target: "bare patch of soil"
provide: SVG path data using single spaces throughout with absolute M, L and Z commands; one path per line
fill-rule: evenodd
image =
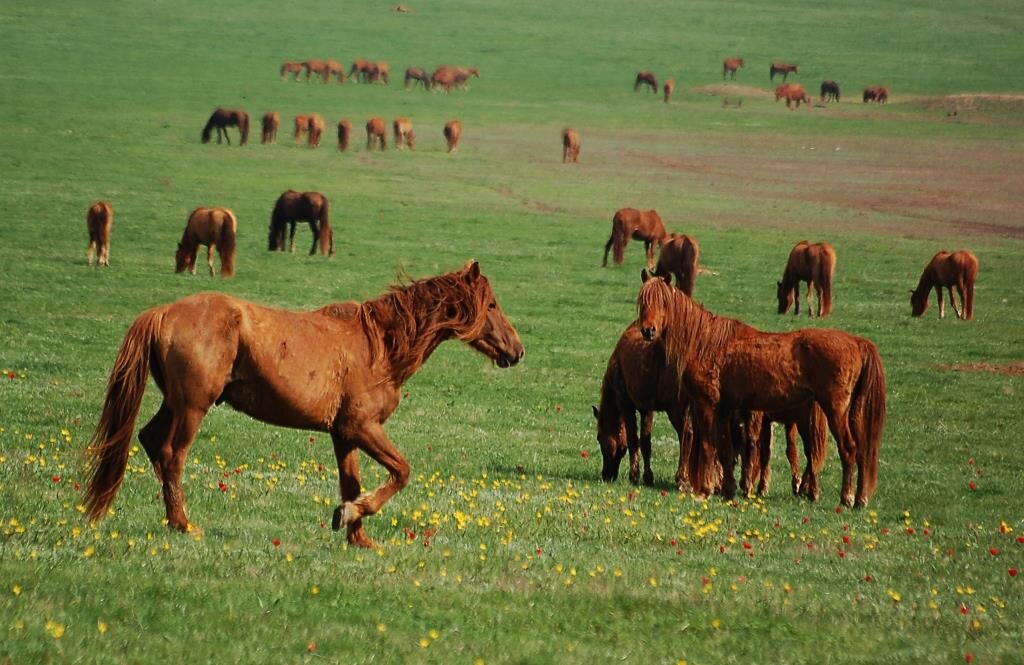
M 1024 360 L 1001 365 L 983 362 L 959 364 L 941 364 L 936 366 L 939 370 L 946 371 L 973 372 L 980 372 L 997 373 L 1012 376 L 1024 376 Z
M 769 99 L 774 97 L 774 92 L 763 88 L 734 84 L 723 83 L 697 87 L 692 89 L 692 92 L 699 94 L 705 94 L 711 96 L 756 98 Z

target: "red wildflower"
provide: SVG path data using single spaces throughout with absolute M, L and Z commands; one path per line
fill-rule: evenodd
M 752 544 L 748 542 L 744 541 L 743 544 L 743 548 L 748 550 L 752 549 Z
M 280 546 L 281 542 L 282 541 L 278 538 L 274 538 L 271 542 L 274 547 L 276 547 Z
M 218 482 L 218 486 L 221 492 L 227 492 L 229 488 L 230 487 L 223 482 Z
M 873 581 L 873 577 L 869 574 L 867 575 L 865 575 L 863 579 L 864 579 L 865 582 L 871 582 Z
M 589 457 L 589 452 L 585 450 L 583 451 L 581 451 L 580 454 L 581 458 L 586 459 Z
M 965 656 L 965 662 L 969 664 L 973 663 L 974 657 L 972 653 L 970 652 L 966 652 L 964 658 Z
M 840 559 L 845 558 L 846 554 L 846 552 L 845 551 L 841 549 L 837 549 L 837 554 Z
M 802 521 L 803 524 L 806 524 L 810 522 L 810 518 L 807 516 L 803 516 Z
M 1017 541 L 1018 543 L 1023 544 L 1024 544 L 1024 535 L 1020 536 L 1018 536 Z M 75 489 L 77 490 L 78 488 L 77 483 Z
M 850 542 L 850 538 L 848 535 L 844 535 L 842 538 L 842 540 L 844 544 L 849 544 Z
M 1017 576 L 1018 572 L 1019 572 L 1017 568 L 1009 568 L 1008 571 L 1009 576 L 1013 578 Z
M 843 511 L 843 507 L 842 505 L 838 505 L 835 509 L 836 514 L 841 514 Z
M 966 615 L 969 613 L 969 609 L 965 604 L 961 603 L 959 606 L 959 611 L 961 615 Z
M 968 484 L 968 489 L 972 491 L 976 490 L 977 486 L 975 482 L 971 480 Z
M 53 483 L 59 483 L 61 479 L 62 478 L 58 475 L 52 475 L 51 479 Z
M 997 556 L 1000 554 L 1000 550 L 994 547 L 989 549 L 989 553 L 993 556 Z

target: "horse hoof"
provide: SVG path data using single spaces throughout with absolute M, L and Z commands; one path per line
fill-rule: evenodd
M 339 530 L 342 524 L 343 514 L 343 506 L 337 506 L 333 513 L 332 520 L 332 530 L 337 531 Z
M 645 472 L 643 479 L 644 485 L 648 486 L 652 486 L 654 483 L 654 477 L 653 472 Z

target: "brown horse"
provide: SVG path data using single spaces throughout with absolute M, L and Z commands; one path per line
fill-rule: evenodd
M 671 233 L 666 235 L 662 243 L 656 266 L 653 275 L 658 276 L 675 275 L 675 285 L 688 296 L 692 296 L 698 271 L 700 250 L 696 239 L 688 235 Z
M 225 128 L 232 126 L 238 127 L 240 132 L 240 145 L 245 145 L 248 139 L 249 127 L 249 115 L 243 111 L 231 109 L 217 108 L 211 115 L 202 132 L 201 139 L 204 144 L 210 142 L 212 130 L 216 127 L 217 133 L 217 143 L 221 143 L 222 137 L 230 146 L 230 139 Z
M 791 103 L 795 102 L 795 108 L 799 108 L 801 103 L 810 104 L 811 101 L 804 88 L 803 85 L 795 83 L 791 84 L 785 83 L 777 86 L 775 93 L 775 100 L 785 99 L 787 108 L 794 109 Z
M 738 320 L 715 316 L 661 278 L 646 280 L 637 297 L 638 324 L 645 340 L 663 339 L 667 361 L 680 377 L 694 409 L 695 429 L 704 461 L 690 480 L 698 494 L 708 494 L 713 489 L 706 472 L 718 446 L 717 458 L 723 469 L 722 494 L 730 498 L 735 492 L 733 452 L 726 447 L 728 440 L 718 436 L 735 410 L 786 411 L 816 403 L 823 411 L 839 448 L 843 472 L 840 500 L 846 506 L 866 506 L 877 484 L 878 455 L 885 416 L 885 376 L 878 350 L 870 341 L 838 330 L 805 329 L 787 333 L 764 333 Z M 853 467 L 857 468 L 856 496 L 853 490 Z
M 735 79 L 736 71 L 744 66 L 744 60 L 741 58 L 726 58 L 723 62 L 723 80 L 725 80 L 727 73 L 733 81 Z
M 807 316 L 814 316 L 814 310 L 811 304 L 813 286 L 818 302 L 817 315 L 822 318 L 826 317 L 832 312 L 832 289 L 836 260 L 835 249 L 827 242 L 813 243 L 803 240 L 795 245 L 789 255 L 782 279 L 777 284 L 778 312 L 783 315 L 794 305 L 794 315 L 799 315 L 799 287 L 801 281 L 807 281 Z
M 634 92 L 638 91 L 641 85 L 649 86 L 652 92 L 656 94 L 658 91 L 658 87 L 655 75 L 651 72 L 647 71 L 639 71 L 636 75 L 634 85 Z
M 756 439 L 752 446 L 757 452 L 758 461 L 744 466 L 745 492 L 753 486 L 753 481 L 757 480 L 756 495 L 767 496 L 770 482 L 770 463 L 772 443 L 772 423 L 777 422 L 783 425 L 786 437 L 786 454 L 790 468 L 792 493 L 796 496 L 802 495 L 815 502 L 820 496 L 819 476 L 827 454 L 827 440 L 828 424 L 823 411 L 814 403 L 785 412 L 751 412 L 761 416 L 759 421 L 751 419 L 750 435 Z M 806 461 L 805 470 L 800 472 L 796 438 L 798 431 L 802 439 Z
M 308 132 L 311 115 L 300 114 L 294 117 L 294 132 L 293 137 L 296 144 L 297 144 L 302 140 L 302 136 Z
M 978 271 L 978 260 L 972 252 L 965 250 L 953 252 L 941 251 L 936 254 L 925 268 L 917 286 L 911 293 L 912 315 L 916 317 L 924 314 L 928 307 L 928 294 L 933 287 L 936 293 L 940 318 L 944 318 L 944 302 L 942 292 L 943 286 L 948 290 L 950 303 L 959 319 L 973 320 L 974 287 Z M 954 286 L 960 298 L 961 306 L 958 310 L 953 294 Z
M 406 69 L 404 81 L 405 88 L 408 89 L 411 85 L 414 87 L 416 83 L 421 84 L 424 89 L 429 89 L 431 84 L 430 76 L 424 69 L 417 67 L 411 67 Z
M 299 76 L 303 70 L 303 64 L 298 61 L 286 61 L 282 63 L 280 70 L 280 75 L 283 80 L 287 80 L 287 75 L 292 73 L 294 81 L 298 81 Z
M 97 266 L 109 266 L 109 250 L 113 218 L 113 207 L 105 201 L 98 201 L 91 205 L 87 212 L 87 228 L 89 239 L 87 254 L 89 266 L 93 264 L 94 256 L 98 257 Z
M 798 73 L 798 66 L 795 64 L 791 64 L 772 62 L 770 66 L 770 80 L 773 80 L 776 74 L 782 74 L 784 78 L 786 82 L 789 73 Z
M 262 128 L 261 143 L 265 144 L 275 142 L 280 122 L 280 115 L 276 112 L 266 112 L 262 118 Z
M 322 117 L 316 114 L 311 114 L 308 119 L 308 147 L 315 148 L 319 146 L 322 136 L 326 126 Z
M 563 128 L 562 134 L 563 156 L 562 163 L 577 163 L 579 160 L 579 156 L 581 144 L 579 135 L 577 131 L 571 127 Z
M 430 89 L 442 89 L 446 92 L 450 92 L 456 83 L 456 72 L 454 67 L 442 66 L 436 69 L 431 75 Z
M 447 122 L 444 128 L 443 133 L 447 146 L 447 152 L 451 153 L 457 150 L 461 135 L 462 126 L 460 121 L 458 119 Z
M 384 151 L 386 147 L 386 128 L 385 121 L 379 117 L 372 117 L 367 121 L 366 126 L 367 141 L 366 150 L 370 152 L 375 144 L 379 145 L 380 151 Z
M 360 58 L 354 61 L 348 73 L 348 78 L 355 78 L 357 82 L 364 83 L 368 82 L 368 73 L 372 63 L 366 59 Z
M 415 135 L 411 121 L 405 117 L 398 117 L 393 122 L 393 129 L 395 148 L 400 150 L 407 146 L 410 149 L 414 149 Z
M 347 119 L 340 119 L 337 125 L 338 149 L 343 152 L 347 150 L 352 129 L 350 121 Z
M 231 209 L 219 207 L 198 207 L 190 214 L 175 256 L 176 274 L 188 270 L 191 274 L 195 274 L 198 245 L 207 245 L 207 262 L 211 277 L 215 275 L 213 252 L 216 247 L 221 261 L 221 277 L 229 277 L 234 274 L 236 249 L 237 220 Z
M 323 72 L 324 82 L 327 83 L 331 76 L 335 76 L 339 84 L 344 84 L 345 80 L 345 73 L 343 64 L 335 60 L 326 60 Z
M 313 242 L 309 255 L 315 254 L 319 242 L 321 254 L 330 256 L 334 255 L 333 232 L 329 222 L 329 203 L 326 197 L 315 191 L 302 192 L 288 190 L 281 194 L 274 206 L 268 233 L 268 251 L 285 250 L 284 235 L 286 225 L 290 225 L 289 251 L 294 252 L 296 227 L 299 221 L 309 223 L 313 236 Z
M 606 244 L 602 266 L 607 266 L 608 252 L 614 248 L 613 260 L 616 265 L 621 265 L 624 259 L 624 251 L 630 239 L 643 240 L 645 244 L 648 268 L 653 267 L 655 250 L 661 246 L 667 235 L 666 230 L 661 218 L 655 210 L 642 211 L 632 208 L 621 208 L 613 215 L 611 235 Z
M 123 480 L 132 443 L 132 434 L 150 373 L 164 396 L 160 408 L 138 435 L 162 487 L 168 526 L 184 532 L 190 530 L 180 479 L 190 447 L 205 415 L 213 405 L 225 403 L 258 420 L 279 426 L 330 433 L 338 465 L 341 503 L 335 510 L 331 526 L 336 530 L 345 524 L 349 542 L 366 548 L 374 545 L 362 527 L 362 518 L 372 515 L 408 483 L 410 467 L 382 426 L 400 402 L 401 388 L 445 339 L 460 339 L 504 368 L 515 365 L 525 353 L 517 332 L 505 316 L 477 262 L 470 262 L 461 270 L 392 287 L 388 293 L 362 303 L 336 303 L 311 312 L 296 312 L 267 307 L 219 293 L 199 294 L 147 310 L 138 317 L 127 332 L 109 380 L 102 414 L 89 446 L 91 478 L 84 498 L 88 516 L 93 522 L 105 516 Z M 385 468 L 390 476 L 379 488 L 361 494 L 358 452 L 362 451 Z
M 872 102 L 883 104 L 888 102 L 889 92 L 887 88 L 883 86 L 871 86 L 866 88 L 863 93 L 863 103 Z
M 831 101 L 840 102 L 840 90 L 839 86 L 835 81 L 829 80 L 825 80 L 821 82 L 820 92 L 821 102 Z
M 382 62 L 371 62 L 366 72 L 368 82 L 373 83 L 382 83 L 389 86 L 389 66 L 387 62 L 380 61 Z
M 314 75 L 320 76 L 324 83 L 327 83 L 329 79 L 328 66 L 326 61 L 317 59 L 304 61 L 302 64 L 305 70 L 305 77 L 307 82 L 309 82 L 311 76 Z
M 478 68 L 456 67 L 454 70 L 454 77 L 453 82 L 454 86 L 463 89 L 468 89 L 468 80 L 471 78 L 479 78 L 480 74 Z
M 669 103 L 671 97 L 675 89 L 675 83 L 673 79 L 668 79 L 665 83 L 663 87 L 664 97 L 664 102 Z

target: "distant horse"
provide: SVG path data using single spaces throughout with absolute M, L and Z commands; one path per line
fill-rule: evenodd
M 837 83 L 831 80 L 824 80 L 821 84 L 820 92 L 821 102 L 831 101 L 840 102 L 840 89 Z
M 716 456 L 723 469 L 722 495 L 730 498 L 735 492 L 733 452 L 726 447 L 728 440 L 718 436 L 730 414 L 737 410 L 786 411 L 815 403 L 822 409 L 839 449 L 843 473 L 840 501 L 847 506 L 866 506 L 877 484 L 878 455 L 886 411 L 885 376 L 878 350 L 870 341 L 838 330 L 806 329 L 785 333 L 764 333 L 740 321 L 714 315 L 662 279 L 654 278 L 646 280 L 637 297 L 638 323 L 642 335 L 649 341 L 662 340 L 668 364 L 678 373 L 694 408 L 694 426 L 701 456 Z M 704 471 L 712 466 L 707 460 L 689 480 L 698 494 L 709 494 L 712 487 Z M 856 495 L 853 489 L 854 465 L 857 469 Z
M 688 235 L 671 233 L 665 236 L 660 251 L 656 267 L 653 274 L 658 276 L 675 275 L 675 286 L 691 297 L 693 293 L 699 264 L 699 246 L 696 239 Z
M 723 80 L 725 80 L 727 73 L 733 81 L 735 79 L 736 71 L 744 66 L 744 60 L 741 58 L 726 58 L 723 62 Z
M 344 84 L 346 78 L 343 64 L 335 60 L 327 60 L 325 63 L 323 72 L 324 82 L 327 83 L 332 75 L 334 76 L 339 84 Z
M 454 67 L 442 66 L 436 69 L 431 75 L 430 84 L 430 88 L 435 90 L 440 88 L 449 93 L 456 84 L 456 72 Z
M 579 135 L 577 131 L 571 127 L 563 128 L 562 134 L 563 156 L 562 163 L 578 163 L 581 144 Z
M 296 144 L 300 142 L 302 138 L 308 131 L 310 120 L 312 115 L 296 115 L 294 118 L 294 132 L 293 137 Z
M 363 58 L 359 58 L 354 61 L 348 73 L 348 77 L 351 78 L 355 77 L 357 82 L 365 83 L 369 82 L 368 79 L 371 62 Z
M 406 69 L 404 82 L 405 88 L 408 89 L 410 85 L 414 86 L 417 82 L 421 84 L 424 89 L 429 89 L 431 82 L 430 77 L 423 68 L 416 67 L 411 67 Z
M 273 425 L 330 433 L 340 474 L 341 504 L 334 511 L 332 526 L 336 531 L 345 524 L 349 543 L 367 548 L 375 545 L 362 527 L 362 518 L 374 514 L 409 481 L 410 467 L 382 426 L 400 402 L 402 387 L 445 339 L 459 339 L 490 358 L 500 368 L 512 367 L 525 353 L 517 332 L 505 316 L 477 262 L 470 261 L 464 269 L 391 287 L 390 292 L 369 301 L 336 303 L 311 312 L 296 312 L 267 307 L 219 293 L 198 294 L 147 310 L 138 316 L 124 338 L 108 383 L 102 414 L 88 448 L 90 480 L 84 496 L 87 517 L 94 522 L 105 517 L 125 476 L 135 425 L 150 374 L 164 396 L 158 410 L 138 436 L 162 487 L 168 527 L 184 532 L 190 530 L 181 478 L 190 447 L 209 408 L 224 402 L 256 419 Z M 358 451 L 362 451 L 387 469 L 388 478 L 380 487 L 362 494 Z
M 468 80 L 471 78 L 479 78 L 480 74 L 478 68 L 455 67 L 454 72 L 453 84 L 456 87 L 464 89 L 468 88 Z
M 276 112 L 266 112 L 262 118 L 262 132 L 261 143 L 265 144 L 275 142 L 280 122 L 280 115 Z
M 249 127 L 249 115 L 243 111 L 231 109 L 217 108 L 211 115 L 202 132 L 201 138 L 203 143 L 209 143 L 212 131 L 215 127 L 217 131 L 217 143 L 221 143 L 222 137 L 230 146 L 230 139 L 225 128 L 232 126 L 239 127 L 240 139 L 239 145 L 245 145 L 248 139 Z
M 369 151 L 373 149 L 374 144 L 379 145 L 380 151 L 384 151 L 386 147 L 386 128 L 385 121 L 379 117 L 372 117 L 367 121 L 366 126 L 367 141 L 366 150 Z
M 315 148 L 319 146 L 322 136 L 326 126 L 322 117 L 316 114 L 312 114 L 309 118 L 308 123 L 308 147 Z
M 311 75 L 316 75 L 322 78 L 323 82 L 327 84 L 329 77 L 327 61 L 315 59 L 304 61 L 302 64 L 305 69 L 305 76 L 307 83 L 310 79 Z
M 790 252 L 782 279 L 777 284 L 778 314 L 785 314 L 790 306 L 794 306 L 794 314 L 799 316 L 799 287 L 801 281 L 807 281 L 807 315 L 814 316 L 812 304 L 812 286 L 816 293 L 818 302 L 817 315 L 822 318 L 826 317 L 832 312 L 832 289 L 836 260 L 835 249 L 828 243 L 824 242 L 811 244 L 804 240 L 797 243 Z
M 352 129 L 350 121 L 346 119 L 341 119 L 337 125 L 338 149 L 343 152 L 347 150 Z
M 366 75 L 369 82 L 373 83 L 377 83 L 381 82 L 386 85 L 389 85 L 389 66 L 387 62 L 380 61 L 382 62 L 373 62 L 369 63 L 369 67 L 366 71 Z
M 176 274 L 188 270 L 191 274 L 195 274 L 198 245 L 207 245 L 207 262 L 211 277 L 215 275 L 213 252 L 216 247 L 221 261 L 221 277 L 231 277 L 234 273 L 236 249 L 237 220 L 231 209 L 219 207 L 198 207 L 190 214 L 175 256 Z
M 607 266 L 608 252 L 614 248 L 613 260 L 616 265 L 622 265 L 624 258 L 624 251 L 630 239 L 644 240 L 648 268 L 653 267 L 655 250 L 661 246 L 667 235 L 666 230 L 661 218 L 655 210 L 642 211 L 632 208 L 622 208 L 617 211 L 613 217 L 611 234 L 606 244 L 602 266 Z
M 109 266 L 109 251 L 113 218 L 113 207 L 105 201 L 98 201 L 91 205 L 87 212 L 87 228 L 89 240 L 87 255 L 89 266 L 93 264 L 94 256 L 98 256 L 97 266 Z
M 863 94 L 863 104 L 871 101 L 882 104 L 887 103 L 889 95 L 889 92 L 887 88 L 883 86 L 872 86 L 865 88 Z
M 658 91 L 658 87 L 655 75 L 651 72 L 647 71 L 639 71 L 636 75 L 634 85 L 634 91 L 637 92 L 641 85 L 649 86 L 652 92 L 656 94 Z
M 928 307 L 928 294 L 933 287 L 936 293 L 940 318 L 944 318 L 944 302 L 942 292 L 944 286 L 949 293 L 949 301 L 959 319 L 973 320 L 974 287 L 978 272 L 978 260 L 972 252 L 965 250 L 959 250 L 954 252 L 941 251 L 936 254 L 925 268 L 917 286 L 911 293 L 912 315 L 916 317 L 924 314 Z M 953 294 L 955 286 L 962 306 L 958 310 Z
M 393 129 L 395 148 L 400 150 L 407 146 L 410 149 L 414 149 L 415 135 L 411 121 L 405 117 L 398 117 L 393 122 Z
M 791 64 L 772 62 L 770 66 L 770 80 L 773 80 L 776 74 L 782 74 L 784 78 L 786 82 L 789 73 L 798 73 L 798 66 L 795 64 Z
M 286 225 L 290 225 L 290 242 L 289 251 L 294 252 L 296 227 L 298 222 L 308 222 L 313 235 L 313 242 L 309 255 L 315 254 L 319 242 L 321 254 L 333 256 L 334 252 L 333 239 L 333 231 L 329 222 L 329 202 L 321 193 L 313 191 L 303 192 L 288 190 L 280 195 L 273 208 L 268 235 L 268 251 L 285 251 L 284 233 Z
M 280 75 L 283 80 L 287 80 L 287 75 L 292 73 L 294 81 L 297 81 L 303 70 L 303 66 L 301 62 L 297 61 L 286 61 L 282 63 L 280 70 Z
M 444 137 L 446 141 L 448 154 L 454 152 L 457 148 L 460 140 L 462 128 L 461 122 L 458 120 L 450 120 L 445 126 L 443 131 Z
M 801 103 L 810 104 L 810 99 L 802 85 L 797 83 L 791 84 L 784 83 L 776 87 L 775 96 L 776 102 L 780 99 L 785 99 L 787 108 L 794 109 L 791 104 L 795 101 L 795 108 L 799 108 Z
M 675 89 L 675 83 L 673 79 L 668 79 L 664 84 L 663 88 L 664 96 L 664 102 L 669 103 L 671 97 Z

